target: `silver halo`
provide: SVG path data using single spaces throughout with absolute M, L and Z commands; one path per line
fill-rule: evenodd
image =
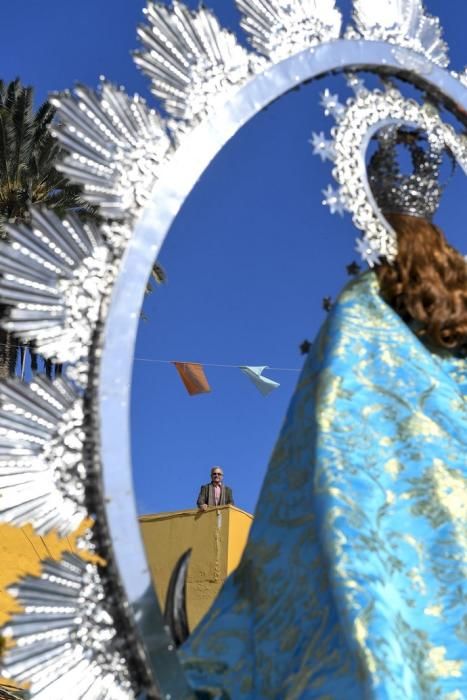
M 75 93 L 53 97 L 61 122 L 55 135 L 70 155 L 59 167 L 72 181 L 83 184 L 88 195 L 114 220 L 101 228 L 104 255 L 109 255 L 108 264 L 101 268 L 94 258 L 85 263 L 79 250 L 98 253 L 92 240 L 70 222 L 66 232 L 48 216 L 33 218 L 32 227 L 19 227 L 12 233 L 12 250 L 4 250 L 2 295 L 10 310 L 10 320 L 20 340 L 58 333 L 70 320 L 71 341 L 79 334 L 84 339 L 83 358 L 76 341 L 57 348 L 67 366 L 67 379 L 84 399 L 82 426 L 86 440 L 64 439 L 63 464 L 72 464 L 81 454 L 93 479 L 86 480 L 85 510 L 96 517 L 93 534 L 86 537 L 85 549 L 95 549 L 108 563 L 97 574 L 104 587 L 114 624 L 126 646 L 121 650 L 135 687 L 148 689 L 148 697 L 160 697 L 158 685 L 165 700 L 193 698 L 167 633 L 151 584 L 137 528 L 130 465 L 128 410 L 132 353 L 142 292 L 149 268 L 177 212 L 203 170 L 231 136 L 263 107 L 303 81 L 341 70 L 367 70 L 398 75 L 436 96 L 459 115 L 465 104 L 466 76 L 442 71 L 449 62 L 439 20 L 426 15 L 422 0 L 400 0 L 386 5 L 369 0 L 353 0 L 353 27 L 349 27 L 344 36 L 355 41 L 339 41 L 342 17 L 333 0 L 237 0 L 243 27 L 257 53 L 246 52 L 205 7 L 191 13 L 180 0 L 172 0 L 172 11 L 148 0 L 151 30 L 140 32 L 143 46 L 136 61 L 152 80 L 154 94 L 164 103 L 169 119 L 164 119 L 139 98 L 105 82 L 98 93 L 79 87 Z M 81 693 L 62 666 L 56 666 L 56 679 L 69 688 L 70 700 L 94 697 L 93 691 Z M 37 420 L 37 415 L 24 415 L 17 387 L 12 387 L 17 414 L 14 427 Z M 112 291 L 132 229 L 137 225 L 136 235 L 126 255 L 108 319 Z M 8 403 L 0 408 L 0 416 L 9 432 L 11 425 L 11 407 Z M 116 564 L 107 518 L 113 532 L 119 567 L 124 577 L 126 591 Z M 54 429 L 44 440 L 49 453 L 56 443 Z M 125 356 L 111 354 L 123 341 Z M 24 474 L 34 465 L 29 458 L 24 463 Z M 8 517 L 0 501 L 0 522 Z M 88 279 L 87 264 L 92 262 L 93 280 Z M 101 362 L 104 345 L 111 352 Z M 145 639 L 148 655 L 141 646 L 140 636 Z M 111 645 L 102 650 L 110 660 Z M 101 447 L 105 470 L 102 484 Z M 47 622 L 41 621 L 42 632 L 47 632 Z M 24 275 L 24 255 L 29 261 Z M 125 433 L 113 435 L 115 427 Z M 50 357 L 56 351 L 49 343 Z M 103 485 L 109 497 L 104 502 Z M 465 108 L 461 120 L 467 122 Z
M 324 136 L 314 134 L 315 153 L 322 156 L 325 148 L 327 157 L 334 162 L 333 175 L 340 187 L 336 192 L 329 186 L 325 203 L 337 210 L 337 205 L 351 213 L 354 225 L 364 234 L 357 248 L 361 247 L 365 261 L 372 267 L 383 257 L 393 263 L 397 254 L 397 235 L 379 209 L 368 180 L 366 156 L 371 139 L 379 131 L 389 126 L 399 127 L 404 126 L 424 131 L 440 151 L 448 150 L 463 170 L 467 173 L 467 139 L 464 134 L 458 135 L 452 126 L 444 122 L 435 106 L 428 103 L 421 105 L 411 99 L 406 99 L 392 84 L 388 84 L 385 90 L 368 90 L 359 82 L 356 91 L 356 97 L 348 100 L 345 106 L 337 102 L 333 108 L 337 126 L 332 130 L 333 140 L 323 141 Z
M 383 42 L 348 40 L 338 40 L 304 51 L 268 68 L 261 74 L 253 78 L 213 114 L 186 135 L 176 154 L 161 174 L 141 215 L 123 259 L 122 267 L 114 289 L 106 320 L 103 349 L 98 382 L 104 490 L 107 516 L 118 565 L 130 603 L 138 608 L 143 595 L 147 619 L 157 619 L 160 613 L 154 593 L 147 593 L 151 588 L 149 570 L 141 540 L 133 494 L 129 416 L 132 366 L 140 309 L 142 305 L 145 287 L 154 261 L 174 220 L 188 195 L 204 171 L 226 143 L 238 130 L 267 105 L 302 83 L 337 70 L 367 70 L 396 74 L 440 97 L 449 106 L 467 111 L 467 88 L 446 70 L 426 60 L 419 54 L 401 47 L 394 48 Z M 166 678 L 165 661 L 156 642 L 145 634 L 143 621 L 140 627 L 157 678 Z

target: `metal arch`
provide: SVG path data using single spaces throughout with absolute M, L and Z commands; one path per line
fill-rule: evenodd
M 267 69 L 247 83 L 219 110 L 201 123 L 185 137 L 177 152 L 161 175 L 137 224 L 123 259 L 120 273 L 114 288 L 105 327 L 98 389 L 104 493 L 108 520 L 116 558 L 129 601 L 135 610 L 137 619 L 155 675 L 160 680 L 164 698 L 187 697 L 186 693 L 177 695 L 177 684 L 168 670 L 177 668 L 176 653 L 163 635 L 154 634 L 163 619 L 152 587 L 148 566 L 140 535 L 133 493 L 130 435 L 130 401 L 133 355 L 144 292 L 153 263 L 175 218 L 188 195 L 208 165 L 231 137 L 246 123 L 266 106 L 298 85 L 324 75 L 351 69 L 372 71 L 397 75 L 437 96 L 465 122 L 467 118 L 467 88 L 446 70 L 436 66 L 413 51 L 383 42 L 348 40 L 336 40 L 299 53 Z M 145 634 L 151 627 L 153 634 Z

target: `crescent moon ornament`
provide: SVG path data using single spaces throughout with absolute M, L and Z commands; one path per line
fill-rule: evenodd
M 252 49 L 245 49 L 205 7 L 193 12 L 176 0 L 171 7 L 149 1 L 138 33 L 141 43 L 134 62 L 150 79 L 152 93 L 164 108 L 165 117 L 138 95 L 132 97 L 103 79 L 97 92 L 79 85 L 74 92 L 51 97 L 59 118 L 54 133 L 68 154 L 59 167 L 70 180 L 83 186 L 88 201 L 99 206 L 107 222 L 97 229 L 68 216 L 61 222 L 48 211 L 32 209 L 30 226 L 9 225 L 9 243 L 0 246 L 0 300 L 8 309 L 1 325 L 23 342 L 30 342 L 46 357 L 65 365 L 64 378 L 57 382 L 41 379 L 6 382 L 0 387 L 0 523 L 31 524 L 38 532 L 71 531 L 79 517 L 91 516 L 95 524 L 78 551 L 57 562 L 43 562 L 40 575 L 26 577 L 9 591 L 23 608 L 2 632 L 16 644 L 2 657 L 0 674 L 20 683 L 30 681 L 30 699 L 64 697 L 73 700 L 146 697 L 182 700 L 195 697 L 185 678 L 154 593 L 139 532 L 133 493 L 130 453 L 129 400 L 134 345 L 145 286 L 162 243 L 188 194 L 225 143 L 264 107 L 302 83 L 331 73 L 364 71 L 400 76 L 438 99 L 466 123 L 467 79 L 447 69 L 448 57 L 439 21 L 426 13 L 421 0 L 354 0 L 352 26 L 342 33 L 342 15 L 332 0 L 236 0 Z M 339 121 L 332 143 L 317 135 L 312 144 L 320 157 L 334 160 L 339 191 L 327 192 L 336 209 L 346 206 L 365 235 L 363 246 L 370 263 L 372 252 L 394 255 L 394 238 L 377 213 L 366 178 L 364 157 L 370 136 L 384 125 L 406 123 L 437 131 L 463 167 L 467 161 L 465 141 L 435 113 L 402 97 L 396 90 L 370 94 L 358 84 L 355 97 L 345 106 L 326 92 L 323 105 Z M 50 484 L 49 493 L 34 492 L 39 478 Z M 99 563 L 89 563 L 89 556 L 98 556 Z

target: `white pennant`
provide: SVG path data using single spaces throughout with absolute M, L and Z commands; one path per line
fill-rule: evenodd
M 243 366 L 239 368 L 254 384 L 263 396 L 267 396 L 281 385 L 280 384 L 266 377 L 262 376 L 263 371 L 268 368 L 267 366 L 255 367 Z

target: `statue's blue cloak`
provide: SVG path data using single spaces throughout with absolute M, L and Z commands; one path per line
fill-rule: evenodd
M 467 698 L 467 361 L 430 351 L 379 295 L 377 277 L 369 271 L 347 287 L 329 315 L 300 378 L 263 485 L 250 538 L 239 569 L 227 580 L 213 607 L 182 650 L 183 661 L 193 687 L 223 691 L 233 700 L 264 698 L 282 700 L 461 700 Z

